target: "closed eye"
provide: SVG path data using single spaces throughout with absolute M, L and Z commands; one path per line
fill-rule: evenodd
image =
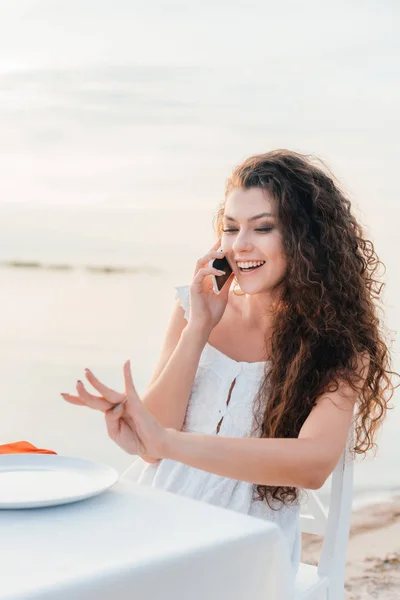
M 255 229 L 255 231 L 260 232 L 268 232 L 272 230 L 274 228 L 270 227 L 267 227 L 269 228 L 259 228 Z M 237 229 L 223 229 L 222 231 L 225 233 L 232 233 L 238 231 Z

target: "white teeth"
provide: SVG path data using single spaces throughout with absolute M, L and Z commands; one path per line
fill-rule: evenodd
M 246 269 L 244 268 L 249 268 L 262 265 L 266 262 L 264 261 L 254 261 L 250 262 L 238 262 L 237 265 L 241 268 Z

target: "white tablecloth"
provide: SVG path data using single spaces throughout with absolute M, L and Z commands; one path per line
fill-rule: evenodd
M 195 600 L 288 600 L 291 596 L 290 565 L 288 552 L 282 534 L 276 525 L 259 519 L 135 483 L 119 481 L 112 489 L 96 497 L 64 506 L 19 510 L 0 510 L 0 600 Z

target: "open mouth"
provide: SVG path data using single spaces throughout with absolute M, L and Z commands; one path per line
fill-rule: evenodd
M 246 273 L 257 270 L 265 264 L 265 261 L 261 262 L 261 263 L 247 267 L 240 267 L 238 264 L 239 271 L 242 273 Z

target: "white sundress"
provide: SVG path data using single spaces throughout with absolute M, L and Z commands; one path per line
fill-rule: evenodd
M 267 362 L 255 362 L 251 363 L 234 360 L 207 343 L 202 352 L 194 381 L 182 431 L 229 437 L 249 437 L 253 423 L 253 401 L 262 379 Z M 254 501 L 253 496 L 253 484 L 224 477 L 198 469 L 170 459 L 163 459 L 157 463 L 148 463 L 138 456 L 129 477 L 138 483 L 161 489 L 184 496 L 275 522 L 281 529 L 288 544 L 294 575 L 296 575 L 301 557 L 300 503 L 289 507 L 278 504 L 280 510 L 272 510 L 265 501 Z M 185 317 L 188 321 L 190 305 L 190 289 L 187 285 L 176 287 L 177 295 L 185 312 Z

